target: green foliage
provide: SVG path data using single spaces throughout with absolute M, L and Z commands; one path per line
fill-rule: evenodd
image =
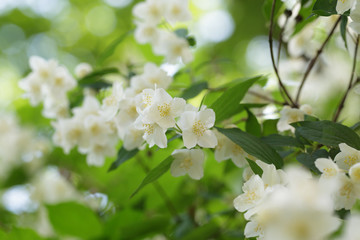
M 277 134 L 270 134 L 272 135 L 268 135 L 262 138 L 262 140 L 271 146 L 275 148 L 280 147 L 293 147 L 302 148 L 304 147 L 302 143 L 297 140 L 296 138 L 289 136 L 285 136 Z
M 116 169 L 122 164 L 126 161 L 130 159 L 135 156 L 138 152 L 140 150 L 136 149 L 129 151 L 127 150 L 123 147 L 121 147 L 117 155 L 117 159 L 113 162 L 108 170 L 108 172 L 112 171 Z
M 48 205 L 47 208 L 50 222 L 56 231 L 60 234 L 74 236 L 79 237 L 85 239 L 89 239 L 97 237 L 102 234 L 102 226 L 98 218 L 91 209 L 88 208 L 81 204 L 74 202 L 66 202 L 53 205 Z
M 241 131 L 240 129 L 234 128 L 229 129 L 217 128 L 217 129 L 235 143 L 242 147 L 246 152 L 264 162 L 270 164 L 274 164 L 277 168 L 281 168 L 283 165 L 283 160 L 277 152 L 271 147 L 266 143 L 260 139 L 246 132 Z
M 181 239 L 186 240 L 193 240 L 191 239 L 204 240 L 209 239 L 215 237 L 218 232 L 220 231 L 220 227 L 216 222 L 212 221 L 212 222 L 207 223 L 197 228 L 193 231 L 192 231 L 184 237 Z
M 144 187 L 150 183 L 151 183 L 155 181 L 164 174 L 168 171 L 173 161 L 174 160 L 172 156 L 170 156 L 164 160 L 157 166 L 148 173 L 139 186 L 134 192 L 131 196 L 132 197 L 136 194 Z
M 337 0 L 317 0 L 313 8 L 313 13 L 322 16 L 331 16 L 329 15 L 337 14 L 336 8 Z
M 303 137 L 309 140 L 314 141 L 327 146 L 336 147 L 341 143 L 345 143 L 353 148 L 360 149 L 360 137 L 352 129 L 341 124 L 332 122 L 326 120 L 313 122 L 306 121 L 290 124 L 296 128 L 296 132 Z
M 261 177 L 263 173 L 263 170 L 257 165 L 255 161 L 247 159 L 246 159 L 250 167 L 253 172 Z
M 195 83 L 188 88 L 184 90 L 182 95 L 181 97 L 185 99 L 185 100 L 190 99 L 197 96 L 200 92 L 208 88 L 208 83 L 206 82 L 197 82 L 199 83 Z
M 340 28 L 341 36 L 344 42 L 346 49 L 347 47 L 347 39 L 346 37 L 347 33 L 347 29 L 348 17 L 344 15 L 341 16 Z
M 302 153 L 297 156 L 296 159 L 301 163 L 314 172 L 318 174 L 322 174 L 321 173 L 317 168 L 315 165 L 315 163 L 316 159 L 321 158 L 328 158 L 329 155 L 327 151 L 323 149 L 319 149 L 310 154 L 306 153 Z
M 247 109 L 246 109 L 248 116 L 247 120 L 246 121 L 246 132 L 247 132 L 255 136 L 260 137 L 261 137 L 261 131 L 262 133 L 261 126 L 253 113 Z
M 211 108 L 215 111 L 216 115 L 216 122 L 218 123 L 238 113 L 240 109 L 243 109 L 240 105 L 240 101 L 242 100 L 245 95 L 247 91 L 254 83 L 262 78 L 263 77 L 259 76 L 247 80 L 236 85 L 230 88 L 226 91 L 212 104 L 210 108 Z

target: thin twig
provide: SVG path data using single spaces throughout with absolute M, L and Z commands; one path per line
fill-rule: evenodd
M 353 62 L 351 75 L 350 78 L 348 87 L 339 105 L 333 118 L 334 123 L 335 122 L 337 121 L 342 109 L 343 109 L 346 99 L 350 91 L 353 86 L 353 81 L 355 73 L 357 59 L 357 55 L 359 42 L 359 34 L 356 39 L 356 43 L 355 47 L 354 56 Z M 356 80 L 355 81 L 356 83 Z
M 284 103 L 273 99 L 264 95 L 263 95 L 251 90 L 248 90 L 248 93 L 262 99 L 270 102 L 276 104 L 280 105 L 284 105 Z
M 296 107 L 297 105 L 292 99 L 288 92 L 286 88 L 283 84 L 279 75 L 279 73 L 275 63 L 275 60 L 273 48 L 273 32 L 274 18 L 274 14 L 275 10 L 276 0 L 273 1 L 273 2 L 270 20 L 269 41 L 268 39 L 269 43 L 271 57 L 273 68 L 277 77 L 279 85 L 279 90 L 287 104 L 289 104 L 289 100 L 291 105 L 291 106 Z
M 303 88 L 304 84 L 308 77 L 317 60 L 321 54 L 325 46 L 330 39 L 334 32 L 341 19 L 341 15 L 336 22 L 325 40 L 321 46 L 318 50 L 316 55 L 315 56 L 310 62 L 308 66 L 302 79 L 301 83 L 297 92 L 296 98 L 295 101 L 297 105 L 299 102 L 300 95 Z

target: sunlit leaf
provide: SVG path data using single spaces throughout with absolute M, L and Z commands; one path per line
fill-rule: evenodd
M 122 164 L 126 161 L 130 159 L 135 156 L 138 152 L 140 150 L 136 149 L 129 151 L 124 148 L 125 147 L 120 147 L 122 148 L 118 151 L 117 158 L 112 164 L 108 170 L 108 172 L 109 172 L 116 169 Z

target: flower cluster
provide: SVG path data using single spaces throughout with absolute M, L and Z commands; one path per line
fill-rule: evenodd
M 49 118 L 53 118 L 66 117 L 68 113 L 69 103 L 67 96 L 67 92 L 76 87 L 77 83 L 76 81 L 69 72 L 67 68 L 58 64 L 56 60 L 47 60 L 33 55 L 30 59 L 30 65 L 32 72 L 25 78 L 20 81 L 19 85 L 25 92 L 25 97 L 30 99 L 30 103 L 35 106 L 43 102 L 43 115 Z
M 333 203 L 330 197 L 331 192 L 329 188 L 325 188 L 306 171 L 297 168 L 289 169 L 285 172 L 281 170 L 276 170 L 274 166 L 266 164 L 258 160 L 256 163 L 262 168 L 263 172 L 262 177 L 258 175 L 253 175 L 243 186 L 243 194 L 239 195 L 234 201 L 234 205 L 237 210 L 241 212 L 246 212 L 244 216 L 249 221 L 245 228 L 245 237 L 257 237 L 257 239 L 278 239 L 289 240 L 312 239 L 324 239 L 337 229 L 341 223 L 333 214 Z
M 305 120 L 304 119 L 304 115 L 306 114 L 310 115 L 312 113 L 312 109 L 310 105 L 305 104 L 300 107 L 300 109 L 294 108 L 288 107 L 290 106 L 285 106 L 280 112 L 280 118 L 277 124 L 277 130 L 283 132 L 281 131 L 291 130 L 293 133 L 296 129 L 289 124 L 295 122 L 296 122 Z
M 349 25 L 358 35 L 360 32 L 360 5 L 358 1 L 352 0 L 345 0 L 347 1 L 342 0 L 338 0 L 337 3 L 336 7 L 336 11 L 340 14 L 344 14 L 346 11 L 350 10 L 350 17 L 352 21 L 352 22 L 349 23 Z
M 322 174 L 320 180 L 326 185 L 336 184 L 336 189 L 335 189 L 332 197 L 334 201 L 336 210 L 343 209 L 351 209 L 355 203 L 360 197 L 360 151 L 357 150 L 349 146 L 344 143 L 339 145 L 341 151 L 335 156 L 334 161 L 330 159 L 324 158 L 320 158 L 316 160 L 315 164 L 316 166 Z
M 146 0 L 148 1 L 138 3 L 133 9 L 133 15 L 138 18 L 136 22 L 137 27 L 135 31 L 135 38 L 140 44 L 150 43 L 153 47 L 154 52 L 158 55 L 161 55 L 166 57 L 167 62 L 171 63 L 175 63 L 180 56 L 184 63 L 188 63 L 192 61 L 193 57 L 189 47 L 188 42 L 184 39 L 179 37 L 174 33 L 163 29 L 158 26 L 172 24 L 179 22 L 183 22 L 191 19 L 191 14 L 188 8 L 188 0 Z

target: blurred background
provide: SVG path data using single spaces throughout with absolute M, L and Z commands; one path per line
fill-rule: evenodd
M 205 168 L 206 177 L 196 184 L 189 178 L 174 178 L 168 174 L 164 175 L 159 182 L 167 192 L 167 197 L 156 194 L 154 187 L 148 187 L 132 199 L 128 199 L 145 175 L 144 169 L 138 166 L 144 158 L 152 167 L 171 153 L 172 149 L 161 151 L 142 151 L 134 161 L 126 163 L 114 172 L 106 173 L 113 159 L 108 159 L 104 167 L 99 168 L 87 166 L 83 157 L 75 149 L 68 155 L 51 144 L 52 129 L 50 120 L 41 117 L 41 107 L 31 107 L 18 86 L 18 81 L 30 72 L 28 58 L 35 55 L 48 59 L 56 59 L 73 73 L 76 65 L 82 62 L 90 63 L 95 70 L 107 67 L 117 67 L 126 74 L 130 72 L 141 72 L 142 66 L 149 61 L 162 65 L 171 75 L 185 66 L 163 64 L 163 58 L 152 53 L 151 45 L 139 45 L 131 35 L 121 42 L 110 57 L 103 61 L 98 59 L 111 43 L 135 27 L 132 16 L 132 7 L 140 1 L 124 0 L 0 0 L 0 161 L 1 165 L 0 176 L 0 235 L 10 231 L 14 239 L 77 239 L 139 239 L 156 236 L 159 240 L 169 228 L 179 237 L 186 235 L 200 223 L 209 223 L 207 231 L 224 231 L 224 239 L 241 238 L 244 221 L 232 208 L 232 200 L 242 189 L 242 171 L 229 162 L 218 164 L 209 153 Z M 267 39 L 269 22 L 264 13 L 264 4 L 270 1 L 254 0 L 189 0 L 193 21 L 173 27 L 187 27 L 198 43 L 194 46 L 195 61 L 185 68 L 191 70 L 195 81 L 208 81 L 212 88 L 239 78 L 264 74 L 270 78 L 263 88 L 276 99 L 280 98 L 272 71 Z M 315 115 L 322 119 L 330 119 L 336 106 L 345 90 L 350 74 L 353 44 L 349 42 L 347 51 L 338 30 L 309 78 L 302 95 L 302 103 L 312 104 Z M 49 217 L 60 214 L 64 208 L 45 208 L 47 204 L 57 204 L 71 200 L 78 203 L 65 207 L 76 212 L 82 211 L 81 204 L 93 209 L 96 214 L 92 222 L 87 222 L 85 216 L 79 220 L 90 226 L 84 230 L 76 229 L 74 235 L 63 234 Z M 288 50 L 282 49 L 280 70 L 284 80 L 294 94 L 309 57 L 302 53 L 294 57 Z M 333 18 L 316 19 L 315 36 L 310 40 L 299 41 L 295 48 L 319 46 L 326 36 Z M 359 95 L 352 91 L 344 111 L 344 122 L 349 125 L 359 122 Z M 168 198 L 180 213 L 182 224 L 172 225 L 168 210 Z M 76 225 L 79 219 L 62 216 L 62 221 L 68 221 Z M 273 106 L 269 111 L 270 118 L 278 117 L 277 109 Z M 181 75 L 178 81 L 190 84 L 189 76 Z M 279 33 L 278 27 L 275 32 L 277 37 Z

